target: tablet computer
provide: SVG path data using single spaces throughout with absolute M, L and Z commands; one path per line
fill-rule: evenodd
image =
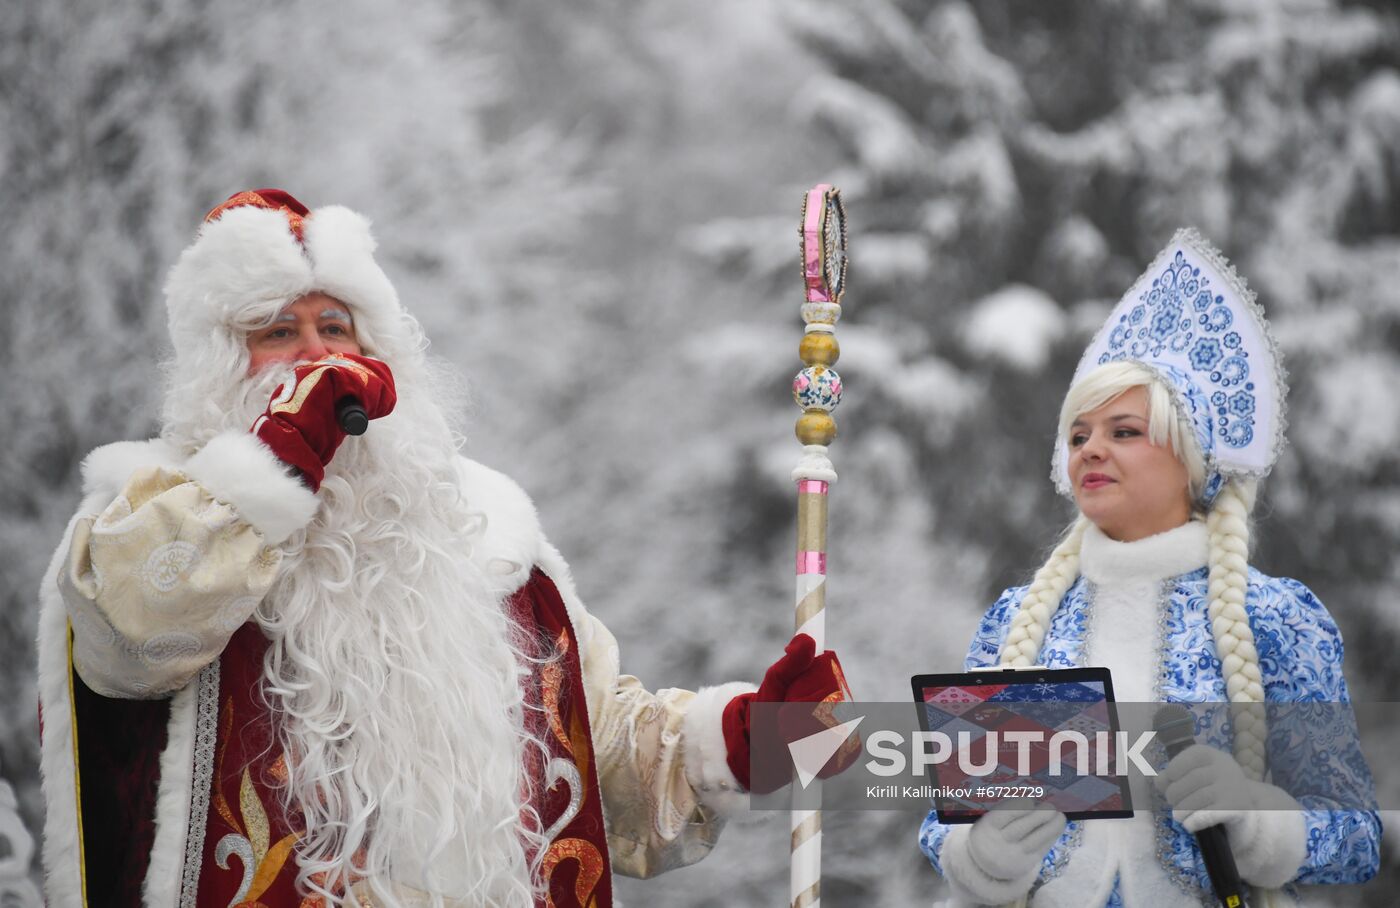
M 1022 797 L 1055 807 L 1071 819 L 1119 818 L 1132 816 L 1128 775 L 1119 773 L 1117 750 L 1121 745 L 1110 674 L 1107 668 L 1050 669 L 1036 667 L 1013 669 L 992 668 L 958 673 L 916 675 L 911 679 L 922 731 L 932 799 L 941 823 L 971 823 L 1000 801 Z

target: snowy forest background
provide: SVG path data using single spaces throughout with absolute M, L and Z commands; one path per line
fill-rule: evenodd
M 473 457 L 507 469 L 532 493 L 585 598 L 618 636 L 626 668 L 654 687 L 757 677 L 790 636 L 795 408 L 788 394 L 800 331 L 796 226 L 802 192 L 822 180 L 842 187 L 853 235 L 840 368 L 847 390 L 834 457 L 828 632 L 861 700 L 904 700 L 910 673 L 958 667 L 978 614 L 1002 588 L 1025 580 L 1070 514 L 1046 479 L 1055 412 L 1079 353 L 1116 298 L 1179 225 L 1195 224 L 1231 257 L 1261 295 L 1291 371 L 1290 446 L 1261 495 L 1255 566 L 1304 579 L 1330 606 L 1348 642 L 1348 673 L 1356 699 L 1400 700 L 1400 402 L 1400 10 L 1391 0 L 1088 0 L 1054 4 L 1023 0 L 719 0 L 693 5 L 640 0 L 241 3 L 24 0 L 0 6 L 0 402 L 11 426 L 0 454 L 0 779 L 0 865 L 0 904 L 26 904 L 21 877 L 37 866 L 9 807 L 39 829 L 33 646 L 37 581 L 77 499 L 78 463 L 92 446 L 155 432 L 165 273 L 206 210 L 239 188 L 282 186 L 312 206 L 343 202 L 374 219 L 384 266 L 444 357 L 471 379 Z M 941 886 L 915 847 L 916 813 L 827 814 L 825 905 L 927 905 Z M 786 897 L 788 828 L 777 818 L 733 825 L 709 860 L 650 882 L 619 882 L 629 905 L 770 906 Z M 1335 905 L 1386 905 L 1400 880 L 1400 838 L 1386 837 L 1382 881 L 1327 893 Z M 1372 762 L 1393 760 L 1391 742 L 1367 741 Z

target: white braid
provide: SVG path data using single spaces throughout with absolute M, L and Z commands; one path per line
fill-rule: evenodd
M 1058 546 L 1053 550 L 1046 563 L 1037 571 L 1014 619 L 1001 653 L 1000 663 L 1005 666 L 1029 666 L 1035 664 L 1051 619 L 1065 593 L 1079 575 L 1079 554 L 1084 533 L 1090 521 L 1081 514 L 1068 528 Z
M 1265 771 L 1265 724 L 1262 707 L 1249 708 L 1246 704 L 1263 704 L 1265 699 L 1255 640 L 1245 609 L 1248 581 L 1249 516 L 1256 498 L 1256 482 L 1252 479 L 1230 479 L 1221 491 L 1207 518 L 1210 542 L 1208 592 L 1208 616 L 1211 622 L 1231 710 L 1235 733 L 1234 748 L 1236 759 L 1251 778 L 1262 781 Z
M 1206 519 L 1209 535 L 1208 616 L 1211 622 L 1229 700 L 1234 734 L 1234 756 L 1248 778 L 1263 782 L 1266 770 L 1266 740 L 1265 697 L 1255 641 L 1245 608 L 1248 585 L 1249 516 L 1256 501 L 1257 481 L 1251 478 L 1233 478 L 1224 485 Z M 1289 903 L 1280 891 L 1252 886 L 1252 904 L 1272 908 Z

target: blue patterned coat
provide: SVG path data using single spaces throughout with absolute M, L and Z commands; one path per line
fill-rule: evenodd
M 1271 780 L 1294 796 L 1305 809 L 1308 853 L 1295 882 L 1302 884 L 1359 883 L 1371 879 L 1378 871 L 1381 825 L 1375 809 L 1354 809 L 1355 804 L 1375 804 L 1372 779 L 1353 732 L 1344 726 L 1323 753 L 1313 733 L 1311 749 L 1270 722 Z M 1293 579 L 1269 577 L 1251 568 L 1246 608 L 1255 636 L 1267 701 L 1271 703 L 1350 703 L 1342 670 L 1343 645 L 1336 623 L 1309 589 Z M 1158 674 L 1154 689 L 1159 702 L 1222 703 L 1228 700 L 1207 612 L 1205 568 L 1169 580 L 1158 630 Z M 1081 666 L 1094 589 L 1082 575 L 1065 594 L 1046 634 L 1040 661 L 1050 669 Z M 1157 813 L 1159 856 L 1172 879 L 1186 894 L 1206 895 L 1208 875 L 1193 837 L 1164 810 Z M 997 664 L 1000 648 L 1028 586 L 1008 589 L 985 614 L 964 663 L 967 670 Z M 1073 857 L 1080 823 L 1072 822 L 1043 861 L 1040 879 L 1049 879 Z M 941 874 L 941 845 L 951 827 L 940 824 L 932 811 L 920 827 L 919 846 Z M 1226 728 L 1201 728 L 1198 738 L 1228 752 L 1232 749 Z M 1107 906 L 1122 905 L 1116 883 Z M 1338 809 L 1338 793 L 1343 793 L 1350 809 Z M 1329 720 L 1341 711 L 1322 709 Z

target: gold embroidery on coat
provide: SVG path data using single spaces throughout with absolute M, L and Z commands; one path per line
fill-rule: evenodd
M 274 883 L 300 837 L 296 832 L 289 833 L 274 844 L 270 844 L 270 822 L 265 808 L 247 767 L 243 770 L 239 792 L 239 810 L 242 822 L 235 816 L 223 793 L 224 762 L 233 724 L 233 702 L 231 697 L 226 700 L 222 710 L 220 736 L 222 740 L 216 761 L 215 806 L 221 817 L 236 831 L 225 835 L 216 846 L 216 863 L 222 869 L 231 870 L 227 858 L 237 855 L 243 863 L 244 884 L 236 895 L 232 908 L 267 908 L 256 899 Z M 280 756 L 273 770 L 280 766 L 285 775 L 285 763 Z
M 541 865 L 541 872 L 546 880 L 551 879 L 557 866 L 566 860 L 576 860 L 580 866 L 575 885 L 575 897 L 579 906 L 591 906 L 596 904 L 593 897 L 597 884 L 602 877 L 604 868 L 603 859 L 595 845 L 583 839 L 571 838 L 557 841 L 551 844 Z M 551 892 L 547 898 L 547 908 L 557 908 Z
M 231 696 L 225 700 L 220 721 L 219 738 L 221 742 L 217 753 L 214 790 L 214 803 L 216 810 L 226 823 L 236 829 L 241 828 L 223 793 L 222 786 L 219 784 L 223 777 L 223 765 L 228 743 L 231 737 L 233 702 Z
M 569 736 L 563 726 L 560 705 L 565 674 L 564 663 L 570 647 L 569 638 L 566 630 L 562 629 L 554 643 L 554 656 L 542 669 L 542 696 L 549 725 L 556 738 L 567 754 L 572 755 L 574 750 Z
M 578 710 L 571 711 L 566 731 L 561 706 L 565 676 L 564 664 L 570 649 L 570 640 L 567 630 L 561 630 L 554 644 L 554 657 L 542 670 L 542 697 L 549 726 L 572 764 L 569 772 L 551 771 L 551 790 L 562 781 L 569 790 L 577 783 L 579 789 L 577 793 L 570 791 L 570 804 L 547 834 L 556 834 L 578 815 L 587 795 L 591 760 L 591 746 L 582 716 Z M 541 874 L 548 889 L 558 865 L 571 859 L 579 863 L 579 872 L 575 884 L 575 895 L 579 906 L 595 906 L 594 892 L 604 872 L 605 862 L 597 847 L 583 838 L 565 838 L 550 843 L 541 864 Z M 551 894 L 547 901 L 548 908 L 556 908 Z

